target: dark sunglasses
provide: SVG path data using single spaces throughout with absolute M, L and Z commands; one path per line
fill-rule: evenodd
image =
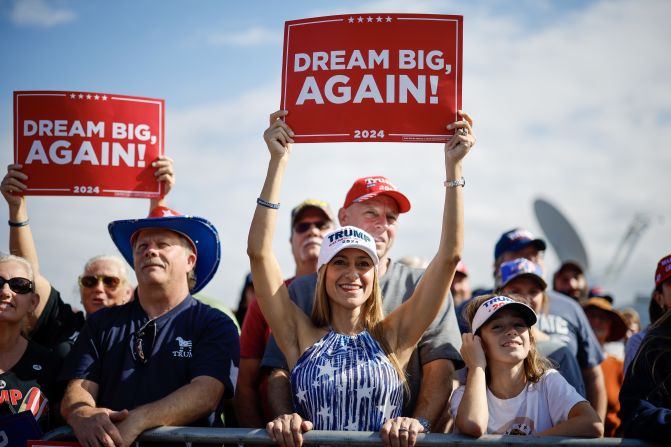
M 20 294 L 25 294 L 29 293 L 33 291 L 33 283 L 29 279 L 21 277 L 15 277 L 7 279 L 0 277 L 0 289 L 4 288 L 4 284 L 8 284 L 10 289 L 14 292 Z
M 134 362 L 144 365 L 147 363 L 152 352 L 157 332 L 157 328 L 155 320 L 150 320 L 131 335 L 131 352 Z
M 324 230 L 328 228 L 331 222 L 325 221 L 317 221 L 315 222 L 303 222 L 299 223 L 294 226 L 294 230 L 299 234 L 305 233 L 307 231 L 314 225 L 320 231 Z
M 104 286 L 113 289 L 117 287 L 120 283 L 120 278 L 115 276 L 95 275 L 89 275 L 85 276 L 79 276 L 79 284 L 83 287 L 88 288 L 92 288 L 97 286 L 100 281 L 102 281 Z

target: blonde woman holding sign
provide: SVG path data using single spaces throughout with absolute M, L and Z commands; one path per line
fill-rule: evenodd
M 280 445 L 302 445 L 302 433 L 311 429 L 334 430 L 380 431 L 385 445 L 414 445 L 418 433 L 425 431 L 417 419 L 400 417 L 405 385 L 404 369 L 416 344 L 445 301 L 463 246 L 462 160 L 474 144 L 471 118 L 461 111 L 463 119 L 447 126 L 456 133 L 445 145 L 445 197 L 439 249 L 410 298 L 385 318 L 382 314 L 377 269 L 378 260 L 374 238 L 363 230 L 353 227 L 345 227 L 330 233 L 323 240 L 319 259 L 315 309 L 309 318 L 291 301 L 272 247 L 284 171 L 290 157 L 293 132 L 281 119 L 288 112 L 280 111 L 270 115 L 270 126 L 263 135 L 270 153 L 268 171 L 249 232 L 248 249 L 258 302 L 291 369 L 292 391 L 296 413 L 278 417 L 266 426 L 271 438 Z

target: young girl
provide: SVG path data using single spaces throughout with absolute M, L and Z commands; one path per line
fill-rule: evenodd
M 524 258 L 519 258 L 501 264 L 497 278 L 498 283 L 497 292 L 504 295 L 513 294 L 521 298 L 539 315 L 548 311 L 548 297 L 546 291 L 547 285 L 543 277 L 543 272 L 540 266 Z M 562 343 L 553 339 L 539 328 L 537 324 L 530 327 L 531 335 L 535 342 L 536 350 L 542 357 L 546 357 L 579 394 L 586 397 L 585 389 L 579 364 L 574 354 Z
M 314 311 L 311 318 L 304 314 L 290 299 L 272 245 L 283 173 L 289 158 L 293 132 L 281 119 L 287 112 L 272 113 L 265 138 L 270 154 L 268 170 L 249 233 L 248 250 L 258 303 L 291 370 L 292 392 L 297 413 L 288 416 L 290 433 L 284 432 L 271 422 L 267 427 L 271 438 L 282 445 L 302 444 L 302 432 L 312 429 L 337 430 L 381 431 L 386 443 L 414 445 L 416 435 L 424 430 L 418 419 L 399 417 L 403 403 L 404 370 L 417 343 L 444 303 L 461 253 L 463 242 L 463 211 L 461 186 L 446 185 L 440 243 L 437 252 L 411 297 L 387 316 L 383 318 L 377 266 L 378 258 L 375 238 L 356 227 L 345 227 L 327 234 L 323 240 L 317 266 L 318 272 Z M 464 119 L 451 124 L 448 128 L 456 130 L 455 135 L 445 146 L 445 176 L 448 181 L 461 178 L 461 162 L 475 141 L 469 115 L 461 113 Z
M 526 304 L 503 295 L 485 295 L 472 299 L 466 311 L 472 332 L 463 334 L 461 352 L 468 369 L 467 384 L 456 389 L 451 399 L 451 409 L 455 419 L 455 432 L 478 437 L 487 434 L 541 435 L 599 437 L 603 435 L 603 424 L 588 402 L 574 390 L 557 371 L 548 368 L 545 361 L 538 357 L 530 328 L 537 320 L 535 312 Z

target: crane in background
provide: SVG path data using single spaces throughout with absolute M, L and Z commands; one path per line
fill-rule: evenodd
M 576 261 L 585 268 L 585 273 L 590 277 L 590 265 L 587 250 L 580 237 L 574 227 L 568 220 L 556 207 L 546 200 L 538 198 L 534 202 L 534 212 L 539 223 L 550 244 L 556 252 L 560 262 L 571 261 Z M 637 213 L 633 218 L 616 248 L 615 252 L 604 272 L 600 277 L 598 283 L 605 285 L 610 284 L 618 278 L 632 254 L 642 235 L 654 223 L 654 216 L 646 213 Z M 663 217 L 659 215 L 659 222 L 663 222 Z

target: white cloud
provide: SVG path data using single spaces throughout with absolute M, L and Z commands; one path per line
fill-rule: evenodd
M 75 12 L 64 8 L 60 8 L 45 0 L 16 0 L 13 8 L 10 13 L 10 18 L 12 22 L 18 25 L 22 25 L 46 27 L 51 27 L 74 21 L 78 17 Z
M 271 44 L 282 43 L 282 34 L 261 27 L 255 26 L 242 31 L 231 33 L 213 33 L 208 36 L 208 42 L 213 45 L 218 46 L 223 46 L 246 47 Z

